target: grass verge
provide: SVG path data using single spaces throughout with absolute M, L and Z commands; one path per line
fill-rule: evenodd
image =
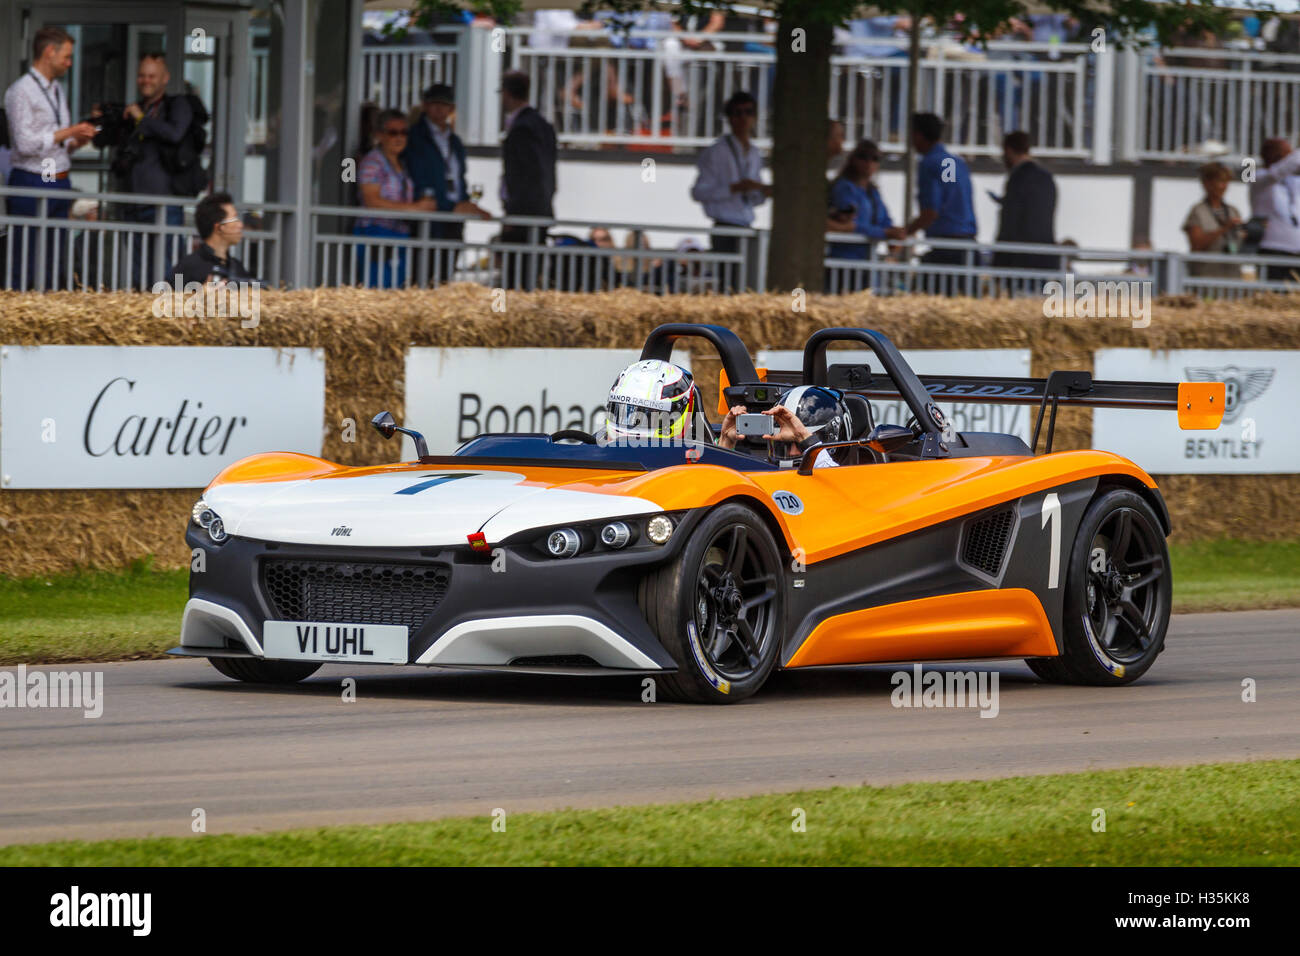
M 0 846 L 0 866 L 109 866 L 196 865 L 212 866 L 671 865 L 1044 865 L 1048 866 L 1297 865 L 1300 857 L 1300 759 L 1172 768 L 1142 768 L 981 781 L 831 789 L 683 804 L 507 815 L 505 832 L 494 832 L 491 817 L 457 818 L 420 823 L 335 827 L 267 833 Z M 796 810 L 804 810 L 806 832 L 795 832 Z M 1100 811 L 1104 811 L 1104 833 L 1094 830 Z
M 98 571 L 20 578 L 0 577 L 0 665 L 156 658 L 175 645 L 187 592 L 187 570 L 156 570 L 146 560 L 123 572 Z M 1174 611 L 1181 612 L 1300 606 L 1300 540 L 1271 542 L 1221 540 L 1172 545 L 1171 552 L 1174 577 Z

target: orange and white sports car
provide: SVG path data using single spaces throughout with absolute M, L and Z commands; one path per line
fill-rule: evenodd
M 650 334 L 642 358 L 667 360 L 677 339 L 700 336 L 716 348 L 723 366 L 720 407 L 771 408 L 786 387 L 811 384 L 836 389 L 851 417 L 847 438 L 782 461 L 762 452 L 762 441 L 729 450 L 710 440 L 718 428 L 702 420 L 690 440 L 651 444 L 609 443 L 583 432 L 485 435 L 446 455 L 429 455 L 422 439 L 382 412 L 373 423 L 387 437 L 400 430 L 417 439 L 418 461 L 354 468 L 299 454 L 269 453 L 234 463 L 215 478 L 193 510 L 186 541 L 204 552 L 204 570 L 193 573 L 176 655 L 207 657 L 222 674 L 249 682 L 293 682 L 311 675 L 324 661 L 557 673 L 650 675 L 674 697 L 707 702 L 738 702 L 757 691 L 774 669 L 869 663 L 1024 658 L 1040 678 L 1067 683 L 1123 684 L 1141 677 L 1162 650 L 1170 612 L 1169 515 L 1153 479 L 1129 460 L 1101 451 L 1050 451 L 1058 405 L 1176 409 L 1182 428 L 1216 428 L 1225 402 L 1222 383 L 1095 382 L 1087 372 L 1055 372 L 1047 380 L 917 376 L 884 334 L 857 328 L 821 329 L 807 341 L 801 370 L 757 370 L 739 337 L 722 327 L 671 323 Z M 1012 435 L 952 431 L 936 399 L 1038 405 L 1033 447 Z M 833 341 L 871 349 L 880 365 L 827 365 Z M 871 399 L 903 400 L 913 416 L 906 424 L 876 423 Z M 812 467 L 821 452 L 834 454 L 837 467 Z M 1046 419 L 1046 452 L 1034 454 Z

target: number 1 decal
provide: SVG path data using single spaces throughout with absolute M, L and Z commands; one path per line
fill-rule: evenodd
M 1041 527 L 1046 528 L 1050 522 L 1051 526 L 1050 535 L 1050 547 L 1048 589 L 1056 589 L 1059 584 L 1059 571 L 1061 544 L 1060 517 L 1060 503 L 1057 493 L 1050 493 L 1045 496 L 1041 509 L 1042 519 Z

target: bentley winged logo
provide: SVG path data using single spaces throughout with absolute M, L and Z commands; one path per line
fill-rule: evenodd
M 1226 385 L 1225 409 L 1222 424 L 1230 424 L 1238 418 L 1246 404 L 1262 395 L 1270 385 L 1276 373 L 1276 368 L 1243 368 L 1232 365 L 1224 367 L 1186 367 L 1185 372 L 1188 381 L 1207 382 L 1211 381 L 1222 382 Z

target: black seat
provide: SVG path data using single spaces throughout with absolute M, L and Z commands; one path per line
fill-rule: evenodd
M 851 440 L 859 440 L 866 437 L 873 425 L 870 403 L 865 397 L 852 393 L 844 393 L 843 400 L 850 413 L 852 428 Z

